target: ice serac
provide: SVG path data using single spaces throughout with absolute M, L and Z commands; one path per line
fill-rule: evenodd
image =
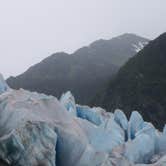
M 165 129 L 164 127 L 163 133 L 158 132 L 151 123 L 145 122 L 140 114 L 136 111 L 132 112 L 131 117 L 130 116 L 129 123 L 124 113 L 120 110 L 115 110 L 114 114 L 110 114 L 106 113 L 103 109 L 99 108 L 91 108 L 87 106 L 83 106 L 77 105 L 76 108 L 77 112 L 77 116 L 82 119 L 80 119 L 78 122 L 85 132 L 93 148 L 95 148 L 99 151 L 104 151 L 110 154 L 116 149 L 122 146 L 121 150 L 119 152 L 119 156 L 122 154 L 121 161 L 127 160 L 128 165 L 139 163 L 143 163 L 148 164 L 154 161 L 155 156 L 161 156 L 158 159 L 165 154 L 166 143 L 162 140 L 166 140 L 164 137 Z M 114 162 L 115 158 L 113 160 L 110 156 L 109 161 L 115 164 L 115 163 L 119 166 L 119 163 L 125 163 L 118 160 L 118 159 Z M 90 125 L 86 125 L 87 122 L 80 120 L 83 119 L 87 121 L 94 125 L 96 125 L 96 129 Z
M 158 166 L 164 164 L 166 161 L 166 131 L 165 127 L 162 133 L 156 130 L 152 124 L 145 122 L 139 113 L 135 111 L 132 114 L 129 121 L 121 110 L 117 110 L 113 113 L 110 113 L 99 107 L 80 106 L 76 104 L 73 95 L 69 92 L 63 94 L 59 102 L 55 97 L 28 91 L 22 89 L 18 90 L 8 90 L 9 88 L 3 80 L 2 85 L 5 87 L 0 96 L 0 164 L 2 165 L 35 166 L 39 165 L 48 166 L 128 166 L 152 164 L 150 166 Z
M 87 106 L 83 106 L 77 105 L 76 109 L 77 111 L 77 116 L 80 118 L 85 119 L 98 126 L 101 125 L 102 121 L 101 119 L 101 115 L 96 112 L 91 108 Z
M 130 118 L 129 122 L 128 131 L 128 139 L 132 139 L 130 140 L 134 139 L 137 132 L 142 129 L 143 125 L 144 122 L 142 117 L 137 111 L 133 111 Z
M 152 124 L 147 123 L 144 127 L 136 132 L 135 137 L 132 141 L 130 139 L 125 145 L 125 154 L 124 154 L 126 158 L 127 158 L 134 163 L 150 163 L 150 161 L 152 157 L 155 153 L 155 138 L 156 140 L 155 133 L 155 129 Z
M 67 93 L 63 94 L 62 95 L 60 99 L 60 101 L 65 107 L 72 115 L 76 116 L 76 107 L 75 100 L 73 96 L 69 90 Z
M 156 149 L 159 154 L 165 154 L 166 152 L 166 134 L 164 133 L 159 133 L 157 136 L 157 143 L 156 141 L 157 146 Z
M 124 130 L 125 136 L 125 141 L 129 140 L 128 139 L 128 121 L 126 116 L 121 110 L 117 109 L 116 111 L 115 109 L 114 118 L 115 122 Z
M 1 94 L 9 89 L 9 87 L 6 82 L 5 82 L 3 77 L 1 73 L 0 76 L 0 94 Z
M 163 134 L 165 134 L 166 136 L 166 125 L 165 125 L 163 130 Z
M 122 130 L 126 130 L 127 132 L 128 126 L 128 121 L 126 116 L 121 110 L 117 109 L 118 110 L 115 110 L 114 116 L 114 120 L 124 129 Z

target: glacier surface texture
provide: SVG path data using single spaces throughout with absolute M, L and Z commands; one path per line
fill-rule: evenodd
M 113 113 L 107 112 L 103 109 L 98 107 L 93 108 L 76 104 L 74 98 L 70 92 L 63 94 L 59 101 L 54 97 L 27 91 L 22 89 L 18 90 L 10 89 L 4 80 L 2 76 L 0 76 L 0 165 L 3 166 L 135 166 L 133 165 L 144 166 L 148 165 L 153 166 L 162 166 L 166 165 L 166 127 L 164 127 L 163 132 L 159 132 L 151 123 L 144 121 L 142 117 L 137 111 L 133 111 L 128 121 L 123 111 L 118 109 Z

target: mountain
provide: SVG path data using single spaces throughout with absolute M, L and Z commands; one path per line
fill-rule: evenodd
M 41 62 L 31 67 L 24 73 L 16 77 L 11 77 L 6 81 L 11 87 L 16 89 L 21 88 L 53 95 L 59 97 L 64 91 L 70 90 L 77 97 L 77 102 L 85 104 L 93 98 L 98 90 L 105 86 L 108 80 L 115 74 L 116 74 L 121 65 L 122 65 L 131 57 L 135 55 L 137 51 L 143 47 L 149 40 L 132 34 L 125 34 L 109 40 L 99 40 L 93 43 L 86 47 L 81 48 L 72 54 L 62 53 L 64 52 L 54 54 Z
M 128 116 L 129 116 L 132 110 L 138 110 L 143 116 L 147 121 L 152 121 L 158 128 L 162 128 L 166 121 L 166 32 L 156 39 L 152 41 L 142 50 L 138 54 L 132 58 L 121 68 L 116 76 L 110 81 L 109 85 L 102 94 L 97 95 L 93 102 L 94 103 L 108 109 L 109 111 L 113 111 L 116 107 L 117 108 L 123 109 Z

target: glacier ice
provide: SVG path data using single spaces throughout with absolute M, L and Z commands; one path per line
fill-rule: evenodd
M 166 124 L 163 130 L 163 134 L 165 134 L 166 136 Z
M 114 113 L 114 120 L 124 131 L 125 137 L 125 141 L 129 140 L 128 139 L 128 121 L 126 116 L 121 110 L 117 109 L 116 109 Z
M 134 139 L 137 132 L 143 128 L 143 126 L 144 122 L 142 117 L 137 111 L 133 111 L 130 117 L 128 127 L 128 139 Z
M 75 100 L 70 91 L 69 90 L 66 94 L 62 94 L 62 97 L 61 95 L 60 101 L 65 107 L 72 115 L 76 116 L 77 112 L 76 111 L 76 107 Z
M 45 165 L 50 166 L 55 165 L 56 159 L 56 148 L 55 150 L 56 144 L 57 136 L 53 129 L 45 123 L 41 122 L 26 122 L 23 126 L 19 127 L 15 130 L 14 130 L 10 133 L 4 137 L 1 137 L 0 142 L 1 147 L 0 150 L 0 154 L 1 158 L 5 159 L 6 162 L 10 165 L 24 165 L 28 166 L 37 165 Z
M 115 122 L 117 122 L 123 130 L 127 131 L 128 127 L 128 121 L 126 116 L 121 110 L 117 109 L 116 111 L 115 109 L 114 118 Z
M 159 135 L 158 133 L 156 140 L 157 138 L 156 145 L 156 151 L 161 154 L 162 154 L 166 153 L 166 134 L 164 133 L 160 133 Z
M 0 83 L 0 165 L 5 162 L 6 165 L 27 166 L 41 165 L 48 166 L 122 166 L 132 166 L 136 165 L 141 166 L 149 164 L 152 166 L 164 165 L 166 161 L 166 128 L 165 126 L 162 133 L 156 130 L 152 124 L 144 121 L 141 115 L 136 110 L 131 114 L 129 122 L 123 111 L 117 109 L 114 113 L 110 113 L 99 107 L 93 107 L 77 105 L 71 92 L 64 93 L 59 100 L 52 96 L 48 96 L 44 94 L 39 94 L 35 92 L 30 92 L 22 89 L 18 90 L 10 89 L 1 76 Z
M 135 139 L 131 140 L 133 141 L 128 141 L 125 145 L 125 156 L 131 161 L 135 163 L 149 163 L 152 157 L 155 153 L 155 131 L 154 127 L 150 124 L 147 124 L 146 126 L 138 131 L 135 136 Z
M 0 94 L 1 94 L 9 89 L 9 87 L 5 81 L 4 80 L 3 76 L 0 74 Z
M 76 109 L 77 111 L 77 117 L 84 119 L 85 119 L 98 126 L 102 124 L 100 123 L 102 123 L 100 114 L 99 114 L 94 111 L 93 112 L 93 108 L 92 110 L 91 108 L 87 106 L 83 106 L 77 105 Z

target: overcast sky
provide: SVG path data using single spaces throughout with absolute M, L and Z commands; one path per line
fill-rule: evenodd
M 134 33 L 153 39 L 166 30 L 166 0 L 0 0 L 0 71 L 6 78 L 10 75 L 17 75 L 25 71 L 30 66 L 38 62 L 53 53 L 60 51 L 65 51 L 69 53 L 100 38 L 109 39 L 113 37 L 127 32 Z

